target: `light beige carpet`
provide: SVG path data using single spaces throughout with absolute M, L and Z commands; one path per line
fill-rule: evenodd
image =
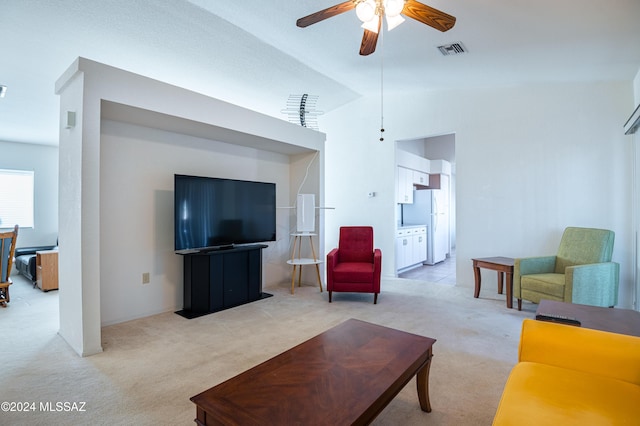
M 430 375 L 431 414 L 420 411 L 415 380 L 411 381 L 375 420 L 374 425 L 490 425 L 509 371 L 516 362 L 521 319 L 534 316 L 535 305 L 526 304 L 521 312 L 505 307 L 504 298 L 487 282 L 479 299 L 473 299 L 473 288 L 442 285 L 404 279 L 384 279 L 377 306 L 372 295 L 334 293 L 333 304 L 314 285 L 304 285 L 291 296 L 287 283 L 266 289 L 273 297 L 225 311 L 190 320 L 168 313 L 103 328 L 103 354 L 80 358 L 58 334 L 57 292 L 44 293 L 34 288 L 20 276 L 15 276 L 10 307 L 0 309 L 2 372 L 0 376 L 0 402 L 30 403 L 31 412 L 0 412 L 0 425 L 131 425 L 192 425 L 196 408 L 189 398 L 349 318 L 356 318 L 437 339 Z M 63 411 L 75 407 L 85 411 Z

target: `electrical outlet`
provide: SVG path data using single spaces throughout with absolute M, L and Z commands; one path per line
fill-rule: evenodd
M 150 273 L 148 272 L 146 272 L 142 274 L 142 284 L 149 284 L 150 282 Z

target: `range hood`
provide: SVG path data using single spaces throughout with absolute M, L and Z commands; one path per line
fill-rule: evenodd
M 640 104 L 635 110 L 631 116 L 624 125 L 625 135 L 630 135 L 635 133 L 640 127 Z

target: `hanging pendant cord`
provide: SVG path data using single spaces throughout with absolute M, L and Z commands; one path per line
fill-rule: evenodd
M 383 25 L 381 25 L 379 30 L 380 34 L 381 55 L 380 72 L 380 84 L 381 88 L 380 95 L 380 112 L 381 116 L 380 133 L 380 142 L 384 141 L 383 132 L 384 134 L 384 93 L 384 71 L 383 73 L 384 65 L 384 32 Z

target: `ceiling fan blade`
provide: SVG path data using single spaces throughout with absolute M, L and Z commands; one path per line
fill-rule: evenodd
M 380 17 L 378 25 L 378 33 L 365 29 L 360 49 L 360 55 L 365 56 L 369 55 L 375 51 L 378 37 L 381 27 L 382 20 Z
M 297 20 L 296 25 L 299 27 L 306 27 L 321 21 L 340 14 L 351 10 L 355 8 L 356 4 L 355 0 L 349 0 L 344 2 L 301 18 Z
M 441 11 L 421 3 L 415 0 L 407 0 L 403 9 L 402 14 L 421 22 L 443 32 L 447 31 L 455 25 L 456 18 Z

